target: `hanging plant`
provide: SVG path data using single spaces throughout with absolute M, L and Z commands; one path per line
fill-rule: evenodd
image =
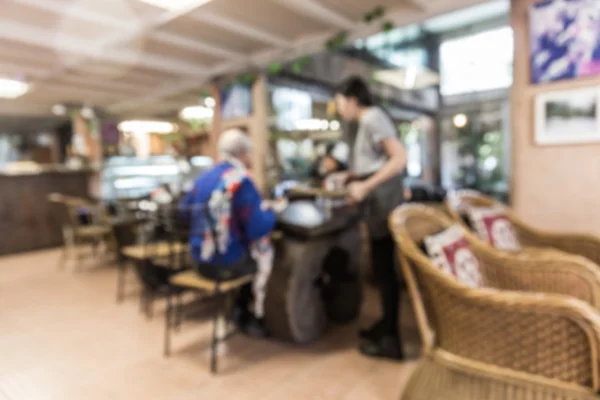
M 391 32 L 394 28 L 394 26 L 393 22 L 389 21 L 387 21 L 383 23 L 382 27 L 382 31 L 387 33 Z
M 283 66 L 282 63 L 271 63 L 267 68 L 267 73 L 270 75 L 275 75 L 279 73 L 283 70 Z
M 251 85 L 255 82 L 257 78 L 256 74 L 251 72 L 247 72 L 240 75 L 236 78 L 236 83 L 244 85 Z
M 296 74 L 300 74 L 303 70 L 310 62 L 310 57 L 308 56 L 304 56 L 297 59 L 291 64 L 291 68 L 292 72 Z
M 326 49 L 330 51 L 336 50 L 342 47 L 346 44 L 348 37 L 348 33 L 345 31 L 341 31 L 333 37 L 326 42 Z
M 381 6 L 377 6 L 369 12 L 367 12 L 364 16 L 364 20 L 366 23 L 370 23 L 378 19 L 382 18 L 385 14 L 385 9 Z
M 204 89 L 200 91 L 199 97 L 201 102 L 203 102 L 205 98 L 211 97 L 211 94 L 209 90 Z

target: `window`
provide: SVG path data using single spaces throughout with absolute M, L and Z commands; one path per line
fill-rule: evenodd
M 473 35 L 445 41 L 440 45 L 441 91 L 442 95 L 451 95 L 505 88 L 512 84 L 513 40 L 513 32 L 509 26 L 487 31 Z

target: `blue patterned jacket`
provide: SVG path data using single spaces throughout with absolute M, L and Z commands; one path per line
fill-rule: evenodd
M 181 201 L 182 208 L 190 210 L 191 224 L 190 245 L 193 257 L 196 262 L 230 264 L 240 260 L 242 256 L 248 253 L 251 242 L 258 240 L 271 233 L 275 226 L 276 216 L 273 211 L 261 209 L 262 198 L 256 187 L 248 175 L 247 171 L 232 162 L 222 162 L 200 175 L 196 180 L 193 188 Z M 211 224 L 217 236 L 217 242 L 220 255 L 219 259 L 216 251 Z M 206 215 L 209 209 L 211 214 Z

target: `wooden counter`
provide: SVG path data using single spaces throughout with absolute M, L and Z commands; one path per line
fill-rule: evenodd
M 56 205 L 50 204 L 47 199 L 48 194 L 56 192 L 74 196 L 88 197 L 88 190 L 91 171 L 84 170 L 80 171 L 50 171 L 33 174 L 0 174 L 0 255 L 3 255 L 58 246 L 62 243 L 62 223 L 66 221 L 66 212 Z

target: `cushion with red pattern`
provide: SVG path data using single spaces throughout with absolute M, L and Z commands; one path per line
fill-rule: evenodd
M 521 247 L 518 240 L 517 234 L 511 221 L 502 207 L 491 207 L 489 208 L 472 208 L 468 210 L 468 216 L 472 227 L 478 236 L 484 241 L 490 244 L 495 248 L 499 250 L 514 251 L 519 251 Z
M 480 265 L 465 236 L 464 228 L 457 224 L 438 234 L 426 237 L 424 241 L 426 252 L 433 263 L 442 271 L 452 276 L 459 282 L 470 287 L 482 287 L 482 279 L 480 271 Z

